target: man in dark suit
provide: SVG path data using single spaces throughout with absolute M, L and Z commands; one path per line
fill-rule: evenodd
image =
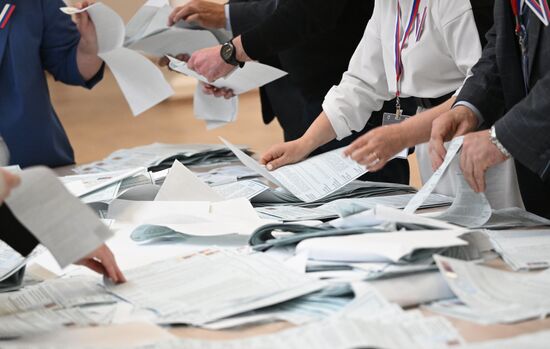
M 548 114 L 550 110 L 550 31 L 527 6 L 516 11 L 512 5 L 518 4 L 509 0 L 496 0 L 494 14 L 494 25 L 487 35 L 488 43 L 480 60 L 473 69 L 473 76 L 468 79 L 458 97 L 454 109 L 434 120 L 430 144 L 433 167 L 439 166 L 445 154 L 443 142 L 466 133 L 461 158 L 461 167 L 467 180 L 475 191 L 482 193 L 485 189 L 484 175 L 487 169 L 511 157 L 515 159 L 518 178 L 523 200 L 528 211 L 550 218 L 550 118 Z M 488 130 L 474 132 L 481 124 L 492 128 Z
M 285 133 L 285 141 L 293 140 L 302 136 L 321 111 L 323 99 L 332 86 L 339 83 L 342 75 L 347 69 L 349 61 L 362 36 L 367 23 L 372 14 L 374 2 L 361 0 L 342 0 L 322 4 L 324 10 L 307 18 L 289 18 L 289 21 L 308 21 L 313 30 L 305 36 L 286 36 L 282 38 L 279 46 L 268 54 L 256 58 L 263 63 L 278 67 L 288 72 L 288 76 L 273 82 L 260 89 L 263 117 L 266 123 L 277 117 Z M 234 37 L 252 29 L 270 17 L 279 4 L 286 4 L 289 0 L 231 0 L 224 9 L 207 1 L 201 0 L 194 0 L 175 10 L 172 16 L 174 21 L 181 19 L 195 22 L 207 28 L 224 26 L 232 30 Z M 367 174 L 363 179 L 368 180 L 409 184 L 409 168 L 406 160 L 397 159 L 390 162 L 386 168 L 380 172 Z M 319 148 L 313 155 L 348 145 L 361 135 L 375 127 L 380 126 L 383 112 L 374 113 L 366 128 L 361 132 L 352 135 L 341 141 L 334 141 Z M 415 113 L 416 105 L 413 99 L 401 102 L 405 110 L 410 115 Z M 389 102 L 382 111 L 394 111 L 395 102 Z

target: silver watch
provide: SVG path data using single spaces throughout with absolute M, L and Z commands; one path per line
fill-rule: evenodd
M 492 126 L 490 130 L 490 140 L 506 158 L 510 158 L 511 156 L 510 152 L 504 147 L 498 139 L 497 137 L 496 130 L 495 126 Z

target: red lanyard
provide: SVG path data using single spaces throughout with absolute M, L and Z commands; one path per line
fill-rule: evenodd
M 400 94 L 400 82 L 403 72 L 402 55 L 402 51 L 412 31 L 416 18 L 418 15 L 421 0 L 414 0 L 413 3 L 411 12 L 408 23 L 403 34 L 402 29 L 401 8 L 399 0 L 397 2 L 397 15 L 395 35 L 395 60 L 396 82 L 396 115 L 399 119 L 401 115 L 400 100 L 399 102 Z

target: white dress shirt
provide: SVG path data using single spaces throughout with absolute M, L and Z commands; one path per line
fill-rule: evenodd
M 471 5 L 469 0 L 421 0 L 419 12 L 421 16 L 426 7 L 426 17 L 422 33 L 417 40 L 415 27 L 402 51 L 403 70 L 400 84 L 400 93 L 402 97 L 436 98 L 458 90 L 481 55 L 481 45 Z M 362 130 L 373 112 L 381 109 L 384 102 L 396 97 L 395 45 L 395 35 L 398 0 L 376 0 L 373 15 L 342 79 L 339 85 L 332 88 L 325 97 L 323 108 L 339 140 L 354 132 Z M 493 207 L 498 208 L 514 206 L 523 207 L 519 191 L 513 162 L 509 161 L 495 170 L 491 170 L 487 177 L 488 187 L 487 196 Z M 433 174 L 427 148 L 427 143 L 416 147 L 416 151 L 423 183 Z M 447 195 L 454 195 L 455 190 L 453 176 L 444 175 L 435 191 Z M 413 0 L 401 0 L 402 18 L 402 33 L 410 17 Z M 457 163 L 448 173 L 459 171 Z

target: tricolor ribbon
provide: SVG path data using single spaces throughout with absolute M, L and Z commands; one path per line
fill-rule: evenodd
M 527 4 L 542 22 L 545 26 L 549 26 L 550 11 L 547 0 L 525 0 Z
M 427 12 L 427 6 L 425 6 L 423 11 L 422 18 L 421 18 L 418 16 L 416 16 L 416 21 L 415 19 L 416 25 L 416 41 L 417 43 L 420 39 L 422 35 L 424 28 Z
M 15 9 L 15 5 L 11 4 L 6 4 L 0 13 L 0 29 L 4 29 L 13 13 Z
M 402 19 L 400 2 L 397 0 L 397 15 L 395 35 L 395 59 L 396 81 L 396 96 L 400 98 L 400 82 L 403 70 L 402 59 L 402 51 L 411 33 L 415 23 L 415 19 L 417 18 L 419 12 L 420 0 L 414 0 L 410 16 L 404 32 L 402 32 Z

